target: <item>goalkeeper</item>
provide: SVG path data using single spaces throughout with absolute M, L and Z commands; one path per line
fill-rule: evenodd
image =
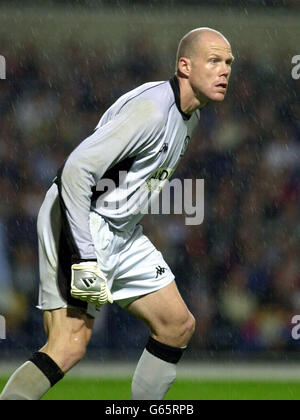
M 147 83 L 122 96 L 106 111 L 92 135 L 86 139 L 71 153 L 58 173 L 44 200 L 38 218 L 40 281 L 39 307 L 43 312 L 47 343 L 11 376 L 1 395 L 1 400 L 38 400 L 83 358 L 92 333 L 95 317 L 103 305 L 114 301 L 147 324 L 151 334 L 133 375 L 131 399 L 162 400 L 176 378 L 176 366 L 186 349 L 195 327 L 195 320 L 179 294 L 173 275 L 162 255 L 143 233 L 140 223 L 143 214 L 145 190 L 149 201 L 153 192 L 159 191 L 166 179 L 170 178 L 198 124 L 201 109 L 209 102 L 222 102 L 226 94 L 233 59 L 229 42 L 217 31 L 207 28 L 200 28 L 190 32 L 180 41 L 176 63 L 176 75 L 169 81 Z M 104 191 L 102 182 L 106 179 L 113 182 L 114 187 Z M 151 178 L 158 182 L 152 191 Z

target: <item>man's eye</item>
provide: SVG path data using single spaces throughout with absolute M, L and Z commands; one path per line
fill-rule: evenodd
M 211 60 L 210 58 L 210 62 L 215 63 L 217 63 L 218 60 L 216 58 L 212 58 Z

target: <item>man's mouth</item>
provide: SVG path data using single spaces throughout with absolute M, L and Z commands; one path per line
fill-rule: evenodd
M 228 84 L 224 82 L 220 82 L 222 83 L 218 83 L 216 86 L 216 87 L 221 88 L 225 90 L 227 89 Z

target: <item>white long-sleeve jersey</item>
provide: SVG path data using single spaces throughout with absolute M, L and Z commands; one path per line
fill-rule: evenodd
M 51 188 L 56 188 L 59 196 L 64 227 L 63 231 L 73 251 L 73 261 L 97 260 L 89 226 L 90 211 L 95 211 L 105 218 L 116 231 L 131 231 L 144 215 L 144 210 L 154 193 L 160 190 L 165 180 L 170 178 L 179 162 L 188 142 L 197 126 L 201 114 L 198 110 L 190 117 L 181 111 L 179 85 L 176 76 L 169 81 L 146 83 L 122 96 L 106 111 L 92 135 L 81 142 L 77 148 L 71 153 L 58 173 Z M 103 193 L 104 185 L 108 185 L 108 190 Z

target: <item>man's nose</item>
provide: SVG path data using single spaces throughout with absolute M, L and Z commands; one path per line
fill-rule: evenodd
M 229 77 L 229 76 L 231 72 L 231 67 L 225 63 L 223 67 L 222 68 L 220 76 L 225 76 L 226 78 Z

